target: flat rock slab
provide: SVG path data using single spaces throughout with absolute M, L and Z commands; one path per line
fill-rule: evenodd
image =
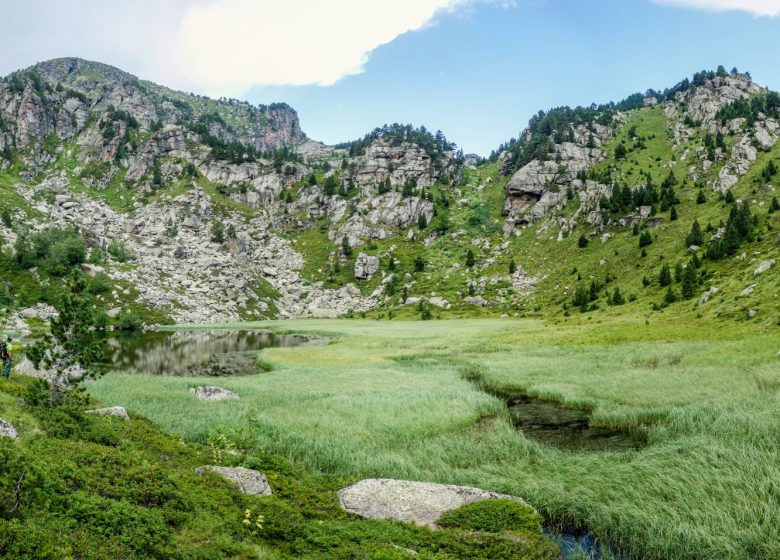
M 456 509 L 466 504 L 489 499 L 508 499 L 527 505 L 525 501 L 518 497 L 501 494 L 471 487 L 389 479 L 366 479 L 339 491 L 338 495 L 341 506 L 346 511 L 366 518 L 381 519 L 392 519 L 407 522 L 413 522 L 435 528 L 439 518 L 444 512 Z
M 86 414 L 112 416 L 120 418 L 126 421 L 130 420 L 129 416 L 126 411 L 124 407 L 119 406 L 110 407 L 85 411 Z
M 8 422 L 0 418 L 0 437 L 4 437 L 14 439 L 18 439 L 18 434 L 14 426 Z
M 210 472 L 217 474 L 234 485 L 241 493 L 256 496 L 268 496 L 273 493 L 264 474 L 254 470 L 240 467 L 203 466 L 196 469 L 196 473 L 200 475 Z
M 205 401 L 218 401 L 230 399 L 238 399 L 239 395 L 231 391 L 215 386 L 201 386 L 191 388 L 190 392 L 195 395 L 199 399 Z

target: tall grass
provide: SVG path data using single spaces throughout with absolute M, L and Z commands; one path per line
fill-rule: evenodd
M 107 404 L 124 405 L 187 437 L 202 440 L 219 428 L 243 446 L 283 454 L 312 469 L 359 477 L 384 476 L 474 485 L 523 496 L 552 519 L 581 525 L 644 558 L 780 558 L 780 413 L 780 359 L 776 356 L 780 343 L 774 332 L 724 330 L 707 322 L 647 324 L 637 316 L 600 324 L 556 326 L 534 321 L 469 320 L 419 323 L 364 321 L 307 321 L 262 324 L 268 328 L 333 334 L 332 344 L 263 350 L 263 358 L 273 366 L 272 372 L 220 380 L 216 383 L 240 394 L 239 401 L 206 404 L 193 399 L 187 388 L 213 380 L 111 374 L 91 385 L 90 392 Z M 576 454 L 543 447 L 514 430 L 502 402 L 485 393 L 465 378 L 476 373 L 492 386 L 516 389 L 593 409 L 595 422 L 647 430 L 649 447 L 624 453 Z

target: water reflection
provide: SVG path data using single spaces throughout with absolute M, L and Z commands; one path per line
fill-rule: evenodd
M 293 347 L 306 342 L 308 338 L 292 335 L 278 335 L 262 331 L 244 330 L 200 330 L 196 331 L 173 331 L 149 332 L 132 335 L 119 335 L 108 340 L 106 351 L 107 370 L 115 372 L 183 376 L 224 376 L 256 373 L 261 369 L 257 357 L 259 350 L 270 347 Z

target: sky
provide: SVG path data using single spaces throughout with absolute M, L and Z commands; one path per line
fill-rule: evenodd
M 619 100 L 634 92 L 669 87 L 700 69 L 714 69 L 720 64 L 750 71 L 756 82 L 780 90 L 780 0 L 128 0 L 122 3 L 99 0 L 0 0 L 4 20 L 0 43 L 0 76 L 49 58 L 75 56 L 107 63 L 162 85 L 206 95 L 235 97 L 254 103 L 287 102 L 297 110 L 308 137 L 330 143 L 358 138 L 383 123 L 402 122 L 442 131 L 466 152 L 484 155 L 518 133 L 537 110 L 563 105 L 583 105 Z

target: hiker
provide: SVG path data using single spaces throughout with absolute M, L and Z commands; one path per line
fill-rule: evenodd
M 12 339 L 9 335 L 6 341 L 0 342 L 0 358 L 2 361 L 2 372 L 0 375 L 5 378 L 9 378 L 11 370 L 12 359 L 11 346 Z

